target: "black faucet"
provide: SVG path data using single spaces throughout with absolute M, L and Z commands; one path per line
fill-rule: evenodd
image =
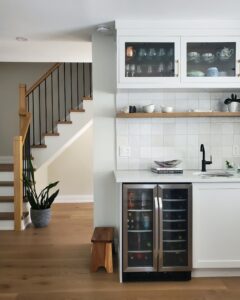
M 210 156 L 210 161 L 206 161 L 205 158 L 205 149 L 203 144 L 201 144 L 200 149 L 201 152 L 203 152 L 202 161 L 202 167 L 201 171 L 204 172 L 206 172 L 206 165 L 208 165 L 212 164 L 212 156 Z

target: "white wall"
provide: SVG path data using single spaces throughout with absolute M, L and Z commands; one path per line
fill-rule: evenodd
M 60 181 L 58 186 L 60 190 L 59 196 L 63 199 L 65 198 L 70 199 L 72 196 L 72 200 L 79 198 L 80 199 L 84 197 L 87 198 L 87 197 L 92 198 L 93 190 L 93 159 L 92 155 L 93 135 L 93 126 L 90 126 L 87 130 L 48 166 L 48 181 L 51 182 Z
M 83 42 L 49 41 L 30 41 L 26 42 L 10 41 L 0 41 L 0 61 L 5 62 L 92 62 L 92 47 L 91 42 Z
M 92 39 L 93 45 L 93 84 L 94 114 L 94 146 L 93 144 L 94 153 L 94 226 L 109 225 L 116 225 L 115 214 L 115 198 L 115 183 L 113 175 L 113 171 L 115 168 L 115 111 L 116 71 L 116 57 L 115 59 L 116 47 L 115 42 L 113 37 L 94 34 Z
M 19 101 L 19 94 L 18 89 L 20 83 L 25 83 L 28 85 L 32 84 L 35 81 L 50 68 L 53 64 L 35 63 L 0 63 L 0 137 L 1 139 L 0 156 L 7 156 L 12 155 L 12 149 L 13 137 L 19 134 L 19 121 L 18 117 Z
M 117 119 L 117 169 L 149 169 L 155 160 L 165 160 L 178 159 L 182 160 L 182 167 L 185 169 L 200 169 L 202 153 L 200 153 L 200 145 L 204 143 L 206 151 L 206 159 L 209 160 L 210 154 L 213 156 L 213 164 L 206 167 L 209 169 L 218 169 L 225 168 L 225 161 L 227 160 L 236 164 L 240 164 L 240 122 L 238 118 L 159 118 L 155 119 Z M 140 94 L 133 91 L 127 91 L 117 94 L 117 110 L 120 111 L 124 106 L 135 105 L 140 109 L 145 105 L 153 103 L 158 111 L 164 106 L 173 106 L 176 111 L 187 111 L 192 109 L 221 111 L 227 109 L 224 100 L 230 96 L 230 92 L 176 92 L 142 91 Z M 131 157 L 120 157 L 119 147 L 128 146 L 131 148 Z

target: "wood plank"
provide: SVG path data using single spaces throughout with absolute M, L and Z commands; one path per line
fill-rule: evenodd
M 73 109 L 69 110 L 70 114 L 72 112 L 77 112 L 82 113 L 80 112 L 85 112 L 85 109 Z
M 86 97 L 82 97 L 82 100 L 89 101 L 93 100 L 93 98 L 89 96 L 84 96 Z
M 72 124 L 72 121 L 58 121 L 57 124 Z
M 150 300 L 240 300 L 240 278 L 194 278 L 188 282 L 136 282 L 120 284 L 118 278 L 117 267 L 114 267 L 114 271 L 111 275 L 100 269 L 95 273 L 90 273 L 90 242 L 93 229 L 93 203 L 82 203 L 80 204 L 53 204 L 52 211 L 52 221 L 48 227 L 40 229 L 31 227 L 19 233 L 8 231 L 0 231 L 0 290 L 1 300 L 15 299 L 22 300 L 64 300 L 68 299 L 77 300 Z
M 61 135 L 57 132 L 53 132 L 55 133 L 44 133 L 43 136 L 57 136 Z
M 13 187 L 14 186 L 14 182 L 12 181 L 0 181 L 0 187 Z
M 0 203 L 12 203 L 14 200 L 14 196 L 0 196 Z
M 13 164 L 0 164 L 0 172 L 12 172 L 13 170 Z
M 104 242 L 102 243 L 108 242 L 112 242 L 113 240 L 114 228 L 112 227 L 95 227 L 94 232 L 92 237 L 91 242 Z
M 13 213 L 9 212 L 0 212 L 0 220 L 14 220 L 14 213 L 12 212 Z M 24 212 L 22 215 L 21 219 L 23 220 L 25 218 L 29 215 L 29 212 Z
M 151 113 L 124 113 L 120 112 L 122 113 L 117 113 L 116 117 L 119 118 L 186 118 L 191 117 L 189 118 L 196 117 L 240 117 L 240 112 L 181 112 L 163 113 L 159 112 Z
M 17 231 L 21 231 L 21 219 L 23 212 L 23 186 L 22 182 L 23 178 L 23 163 L 22 159 L 23 155 L 23 140 L 22 136 L 16 136 L 18 137 L 14 137 L 13 148 L 14 173 L 14 229 Z
M 43 144 L 38 144 L 40 145 L 31 145 L 31 148 L 47 148 L 47 145 Z

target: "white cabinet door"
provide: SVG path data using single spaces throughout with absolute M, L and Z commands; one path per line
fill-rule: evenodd
M 118 88 L 156 88 L 176 86 L 177 83 L 180 83 L 180 73 L 179 75 L 180 67 L 180 37 L 152 37 L 144 36 L 140 37 L 124 36 L 119 36 L 117 44 L 117 84 Z
M 240 183 L 211 183 L 209 184 L 194 184 L 193 187 L 193 268 L 240 268 Z
M 239 46 L 240 46 L 238 37 L 181 37 L 181 82 L 191 84 L 195 86 L 197 85 L 204 87 L 206 84 L 212 86 L 222 86 L 223 83 L 240 83 L 239 71 L 239 63 L 240 55 Z

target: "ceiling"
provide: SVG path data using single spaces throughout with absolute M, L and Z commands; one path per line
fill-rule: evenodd
M 43 40 L 68 41 L 90 41 L 91 37 L 91 33 L 95 30 L 97 25 L 103 23 L 110 23 L 116 20 L 139 20 L 188 19 L 235 20 L 240 19 L 240 0 L 180 0 L 152 0 L 148 1 L 144 0 L 43 0 L 39 1 L 29 0 L 0 0 L 0 40 L 12 41 L 17 37 L 26 37 L 30 40 L 34 41 Z

